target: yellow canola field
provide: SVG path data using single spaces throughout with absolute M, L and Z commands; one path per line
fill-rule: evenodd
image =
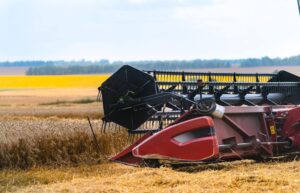
M 68 75 L 32 76 L 0 76 L 0 89 L 26 89 L 47 88 L 95 88 L 101 85 L 111 74 L 103 74 L 101 75 Z M 157 80 L 162 81 L 181 81 L 183 77 L 179 76 L 157 76 Z M 218 82 L 233 82 L 233 76 L 213 76 L 211 80 Z M 195 81 L 200 78 L 195 76 L 186 76 L 186 81 Z M 260 82 L 267 82 L 270 77 L 264 76 L 260 77 Z M 256 81 L 255 77 L 246 77 L 247 81 L 245 82 L 254 82 Z M 201 77 L 204 82 L 208 82 L 208 76 L 201 76 Z M 242 82 L 246 80 L 243 78 L 237 77 L 237 82 Z
M 65 75 L 37 76 L 0 76 L 0 89 L 21 89 L 42 88 L 94 88 L 99 86 L 111 75 L 109 74 L 104 74 L 102 75 Z

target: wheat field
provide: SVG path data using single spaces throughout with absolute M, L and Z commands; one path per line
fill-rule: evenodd
M 45 76 L 32 82 L 34 78 L 30 77 L 26 80 L 2 83 L 9 77 L 0 77 L 0 192 L 106 192 L 114 193 L 121 192 L 192 192 L 300 192 L 300 163 L 297 158 L 287 161 L 282 160 L 263 163 L 257 163 L 251 160 L 229 162 L 181 167 L 175 169 L 169 166 L 163 166 L 159 168 L 142 168 L 127 166 L 109 162 L 108 158 L 132 143 L 124 130 L 116 130 L 114 124 L 110 126 L 106 133 L 100 132 L 101 125 L 102 109 L 101 103 L 94 101 L 98 93 L 97 88 L 107 77 L 87 76 L 84 81 L 80 81 L 80 77 L 72 82 L 72 77 L 59 76 L 61 81 L 40 84 L 49 77 Z M 94 141 L 86 117 L 91 116 L 93 126 L 100 149 L 98 149 Z M 72 87 L 77 80 L 76 87 Z
M 276 192 L 280 193 L 285 192 L 297 193 L 300 189 L 300 172 L 299 161 L 285 162 L 257 163 L 250 160 L 238 161 L 215 164 L 211 164 L 203 166 L 191 166 L 178 169 L 173 169 L 168 167 L 152 168 L 137 168 L 118 164 L 106 163 L 99 164 L 57 167 L 37 167 L 27 170 L 6 169 L 0 171 L 0 192 L 35 192 L 47 193 L 60 192 L 71 192 L 79 193 L 83 192 L 90 193 L 120 193 L 127 192 L 150 193 L 154 192 L 173 193 L 181 192 L 192 193 L 196 192 L 203 193 L 211 192 L 228 193 L 234 192 L 243 193 Z
M 101 120 L 97 117 L 93 118 L 92 122 L 100 148 L 98 152 L 93 140 L 87 120 L 82 116 L 54 116 L 50 114 L 46 116 L 40 116 L 40 105 L 30 105 L 36 112 L 26 114 L 25 109 L 22 115 L 12 113 L 14 109 L 18 114 L 18 106 L 10 106 L 10 115 L 1 115 L 0 120 L 0 192 L 81 192 L 109 192 L 113 193 L 120 192 L 192 192 L 300 192 L 300 163 L 297 159 L 286 162 L 280 161 L 257 163 L 251 160 L 238 161 L 185 167 L 174 169 L 168 166 L 163 166 L 159 168 L 142 168 L 127 166 L 109 162 L 108 158 L 132 143 L 125 132 L 114 130 L 112 125 L 106 134 L 100 132 Z M 50 108 L 57 113 L 63 109 L 61 105 L 50 105 L 44 108 Z M 69 111 L 84 104 L 77 104 L 69 107 Z
M 32 116 L 22 117 L 18 116 L 0 117 L 0 143 L 0 192 L 43 192 L 47 193 L 60 192 L 93 192 L 106 193 L 139 192 L 143 193 L 162 192 L 223 192 L 254 192 L 300 192 L 300 161 L 295 160 L 258 163 L 248 160 L 188 166 L 176 168 L 165 166 L 158 168 L 143 168 L 127 166 L 109 162 L 108 158 L 130 144 L 126 133 L 109 131 L 103 135 L 99 129 L 102 122 L 98 119 L 93 119 L 92 121 L 100 148 L 98 152 L 89 129 L 87 120 L 75 118 L 46 117 L 44 118 Z

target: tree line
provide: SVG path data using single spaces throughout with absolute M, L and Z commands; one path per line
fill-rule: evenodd
M 100 59 L 102 60 L 94 61 L 83 60 L 71 61 L 58 60 L 52 61 L 45 61 L 41 60 L 29 61 L 19 61 L 9 62 L 11 61 L 0 62 L 0 67 L 30 67 L 49 66 L 67 66 L 86 65 L 106 65 L 110 64 L 109 60 L 105 59 Z
M 25 66 L 30 67 L 27 71 L 26 75 L 53 75 L 76 74 L 85 74 L 106 73 L 110 73 L 115 71 L 119 68 L 124 65 L 130 65 L 136 68 L 144 70 L 174 70 L 189 69 L 212 68 L 229 68 L 233 65 L 237 65 L 243 67 L 275 66 L 293 66 L 300 65 L 300 55 L 295 56 L 284 58 L 271 58 L 267 57 L 257 58 L 240 59 L 232 60 L 223 60 L 219 59 L 203 60 L 199 59 L 193 60 L 171 60 L 159 61 L 155 60 L 135 61 L 131 61 L 127 62 L 123 61 L 117 61 L 111 62 L 107 59 L 103 59 L 96 61 L 81 60 L 75 61 L 28 61 L 6 62 L 0 62 L 0 67 L 6 67 Z
M 50 65 L 34 67 L 29 68 L 26 73 L 28 75 L 53 75 L 76 74 L 85 74 L 106 73 L 110 73 L 115 71 L 119 68 L 124 65 L 129 65 L 139 69 L 146 70 L 176 70 L 185 69 L 208 68 L 218 68 L 223 67 L 227 68 L 231 66 L 230 62 L 223 60 L 201 60 L 183 61 L 179 61 L 143 61 L 125 62 L 119 61 L 108 64 L 100 65 L 93 64 L 85 65 L 68 65 L 66 66 Z
M 249 67 L 266 66 L 295 66 L 299 65 L 300 67 L 300 55 L 297 55 L 299 56 L 295 56 L 286 58 L 276 58 L 272 59 L 268 57 L 264 57 L 259 59 L 252 58 L 241 61 L 240 67 Z

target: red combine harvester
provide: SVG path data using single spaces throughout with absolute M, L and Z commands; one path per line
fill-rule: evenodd
M 133 165 L 141 166 L 145 165 L 154 166 L 166 162 L 172 164 L 195 163 L 222 161 L 238 159 L 268 159 L 280 156 L 288 156 L 300 153 L 300 102 L 300 77 L 284 71 L 275 74 L 223 73 L 181 72 L 151 71 L 141 71 L 130 66 L 123 66 L 98 88 L 102 95 L 104 114 L 104 124 L 112 122 L 126 129 L 130 135 L 142 136 L 123 151 L 111 158 L 112 161 Z

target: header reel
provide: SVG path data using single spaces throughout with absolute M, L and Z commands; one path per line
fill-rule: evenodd
M 298 95 L 300 78 L 299 77 L 285 71 L 281 71 L 276 74 L 269 74 L 265 73 L 261 74 L 239 73 L 219 73 L 156 71 L 141 71 L 130 66 L 125 65 L 116 72 L 98 88 L 102 95 L 104 114 L 103 121 L 115 123 L 127 129 L 132 133 L 136 133 L 145 132 L 152 129 L 157 130 L 163 126 L 163 121 L 167 124 L 169 124 L 181 115 L 192 108 L 197 109 L 199 103 L 201 108 L 197 112 L 204 114 L 203 111 L 208 112 L 213 110 L 214 103 L 224 106 L 250 106 L 296 104 L 300 103 Z M 196 82 L 201 79 L 204 82 L 201 90 Z M 201 104 L 205 102 L 210 104 L 206 106 L 206 110 Z M 143 127 L 142 131 L 137 131 L 141 126 Z M 191 99 L 191 93 L 195 93 Z M 145 122 L 147 126 L 142 126 Z

